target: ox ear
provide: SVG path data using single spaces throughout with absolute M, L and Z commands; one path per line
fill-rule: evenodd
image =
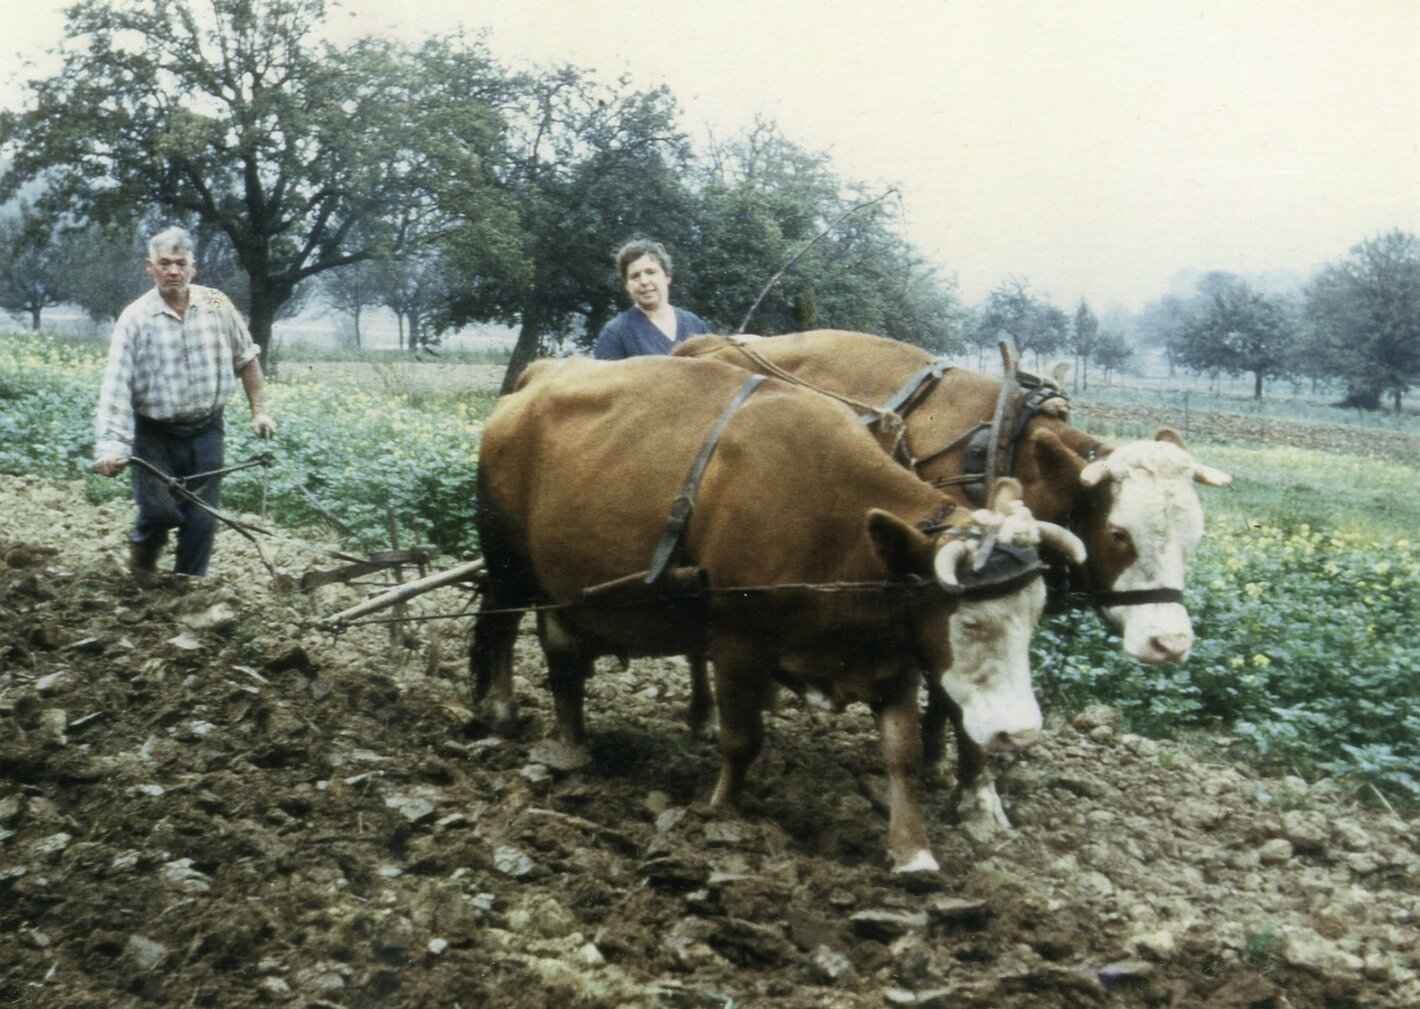
M 1154 436 L 1153 440 L 1172 444 L 1178 447 L 1186 450 L 1187 447 L 1181 435 L 1174 429 L 1165 427 L 1158 430 Z
M 1094 488 L 1108 478 L 1107 460 L 1101 459 L 1087 465 L 1080 471 L 1079 480 L 1082 485 L 1087 488 Z
M 931 538 L 891 513 L 878 509 L 871 509 L 868 515 L 867 528 L 877 553 L 891 573 L 923 573 L 931 571 L 934 560 L 933 542 Z
M 1031 453 L 1040 475 L 1048 482 L 1058 482 L 1071 487 L 1076 483 L 1085 464 L 1084 458 L 1065 444 L 1055 432 L 1044 426 L 1037 426 L 1028 436 L 1027 451 Z
M 1193 478 L 1195 482 L 1209 486 L 1222 487 L 1230 485 L 1232 481 L 1231 475 L 1220 470 L 1195 462 L 1193 472 Z
M 1070 362 L 1067 360 L 1062 360 L 1054 363 L 1049 370 L 1048 376 L 1055 386 L 1063 390 L 1065 381 L 1068 375 L 1070 368 Z

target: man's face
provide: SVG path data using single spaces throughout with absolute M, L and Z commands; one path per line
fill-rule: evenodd
M 195 262 L 190 259 L 187 253 L 171 249 L 159 251 L 156 258 L 146 260 L 146 268 L 149 275 L 154 281 L 159 291 L 165 298 L 174 297 L 180 298 L 184 295 L 192 278 L 195 274 Z

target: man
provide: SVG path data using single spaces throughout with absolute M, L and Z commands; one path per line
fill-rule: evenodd
M 229 297 L 216 290 L 190 283 L 196 271 L 192 238 L 183 228 L 171 227 L 156 234 L 149 240 L 146 269 L 155 287 L 123 310 L 115 325 L 97 411 L 96 471 L 114 477 L 135 457 L 173 478 L 207 474 L 223 468 L 223 411 L 240 378 L 250 407 L 252 432 L 265 439 L 275 433 L 275 424 L 265 412 L 259 350 Z M 175 573 L 200 576 L 207 572 L 216 530 L 216 516 L 180 495 L 145 466 L 133 466 L 132 487 L 138 514 L 130 534 L 130 567 L 140 577 L 153 573 L 170 529 L 177 528 Z M 220 506 L 220 474 L 193 480 L 187 487 L 213 509 Z

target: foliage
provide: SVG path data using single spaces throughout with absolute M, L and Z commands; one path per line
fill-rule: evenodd
M 1315 374 L 1341 376 L 1348 386 L 1348 403 L 1375 409 L 1381 396 L 1389 393 L 1399 411 L 1402 396 L 1420 376 L 1420 238 L 1396 230 L 1353 246 L 1348 259 L 1325 268 L 1306 290 L 1305 358 Z
M 1101 700 L 1118 707 L 1133 731 L 1162 736 L 1194 727 L 1228 731 L 1266 761 L 1306 772 L 1326 771 L 1356 775 L 1398 798 L 1420 802 L 1420 662 L 1420 647 L 1409 631 L 1420 615 L 1420 546 L 1401 532 L 1405 520 L 1378 535 L 1371 522 L 1351 520 L 1355 528 L 1324 530 L 1292 510 L 1285 487 L 1269 495 L 1275 506 L 1251 518 L 1219 507 L 1191 571 L 1187 600 L 1198 637 L 1192 655 L 1184 665 L 1148 667 L 1124 657 L 1101 620 L 1067 616 L 1046 619 L 1035 641 L 1037 677 L 1043 693 L 1068 710 Z M 1281 450 L 1287 458 L 1275 461 L 1276 477 L 1332 463 L 1336 459 Z M 1394 482 L 1414 482 L 1414 467 L 1394 466 Z M 1240 454 L 1264 462 L 1280 451 L 1255 449 Z M 1210 495 L 1207 505 L 1223 505 L 1223 495 Z
M 50 182 L 41 203 L 48 209 L 102 225 L 126 221 L 154 206 L 195 218 L 226 234 L 249 280 L 252 335 L 264 349 L 269 343 L 271 321 L 304 279 L 371 253 L 344 245 L 356 225 L 385 211 L 403 190 L 410 162 L 400 154 L 415 145 L 401 101 L 400 74 L 388 46 L 366 41 L 342 51 L 312 41 L 325 15 L 323 0 L 206 0 L 192 4 L 83 0 L 68 9 L 67 37 L 75 41 L 57 75 L 31 83 L 34 99 L 27 110 L 0 119 L 0 148 L 14 153 L 5 191 L 42 175 Z
M 1099 321 L 1084 299 L 1082 299 L 1075 313 L 1069 336 L 1068 350 L 1078 359 L 1079 366 L 1076 372 L 1077 391 L 1082 388 L 1088 390 L 1088 364 L 1099 348 L 1102 334 Z
M 296 529 L 328 526 L 318 504 L 356 534 L 351 546 L 370 551 L 388 546 L 386 510 L 393 506 L 406 546 L 415 535 L 457 557 L 477 555 L 472 515 L 480 418 L 492 406 L 488 400 L 442 397 L 423 411 L 373 389 L 350 384 L 333 396 L 329 386 L 277 383 L 267 386 L 267 406 L 280 425 L 267 496 L 268 506 L 277 521 Z M 88 495 L 95 500 L 126 496 L 127 479 L 105 479 L 92 473 L 94 412 L 105 354 L 93 344 L 75 345 L 39 339 L 6 337 L 0 343 L 0 471 L 85 480 Z M 224 480 L 224 506 L 231 511 L 256 511 L 260 498 L 259 471 L 247 469 Z M 244 424 L 228 424 L 228 464 L 256 454 L 261 448 Z
M 43 309 L 58 305 L 68 298 L 66 257 L 61 250 L 54 217 L 37 211 L 27 203 L 21 202 L 13 214 L 0 217 L 0 309 L 27 314 L 34 332 L 40 329 Z
M 427 177 L 432 201 L 449 221 L 438 239 L 447 265 L 460 280 L 449 285 L 439 325 L 460 325 L 472 321 L 500 321 L 520 328 L 505 388 L 546 345 L 577 333 L 588 342 L 613 311 L 615 286 L 608 260 L 615 245 L 639 233 L 656 233 L 672 243 L 688 232 L 688 212 L 679 174 L 689 150 L 675 122 L 677 108 L 667 89 L 632 90 L 625 79 L 610 86 L 584 70 L 568 66 L 512 75 L 493 64 L 482 47 L 431 42 L 423 53 L 426 137 L 435 171 Z M 481 96 L 497 118 L 467 113 L 470 93 Z
M 79 306 L 95 321 L 115 320 L 125 307 L 153 285 L 143 268 L 146 255 L 145 240 L 129 233 L 130 229 L 101 227 L 90 225 L 71 232 L 65 239 L 65 268 L 67 275 L 68 299 Z M 197 283 L 221 286 L 216 280 L 207 276 L 207 264 L 199 255 L 197 261 L 202 274 Z M 230 294 L 229 287 L 221 287 Z
M 1214 292 L 1204 308 L 1189 315 L 1180 334 L 1179 357 L 1184 365 L 1199 371 L 1219 371 L 1235 374 L 1245 372 L 1254 375 L 1254 398 L 1262 399 L 1264 380 L 1285 375 L 1291 370 L 1295 337 L 1295 324 L 1286 306 L 1278 300 L 1254 290 L 1243 281 L 1233 278 Z
M 1096 361 L 1105 371 L 1106 383 L 1109 383 L 1112 373 L 1125 367 L 1133 357 L 1134 349 L 1119 332 L 1110 331 L 1102 334 L 1096 343 L 1095 354 Z
M 1034 355 L 1037 369 L 1042 355 L 1054 353 L 1066 346 L 1069 322 L 1064 313 L 1030 291 L 1029 281 L 1019 278 L 1011 278 L 991 292 L 980 312 L 977 333 L 977 344 L 988 351 L 1003 339 L 1009 339 L 1022 360 L 1028 353 Z
M 704 167 L 696 179 L 698 233 L 693 271 L 680 294 L 721 333 L 742 328 L 763 335 L 819 328 L 854 329 L 897 338 L 941 353 L 960 349 L 964 315 L 953 282 L 944 280 L 896 231 L 898 203 L 832 173 L 827 155 L 806 150 L 785 137 L 774 123 L 760 119 L 740 135 L 712 145 Z

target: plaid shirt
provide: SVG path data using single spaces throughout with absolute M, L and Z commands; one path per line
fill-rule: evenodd
M 164 302 L 156 287 L 128 306 L 116 322 L 98 400 L 96 457 L 131 455 L 135 412 L 160 421 L 195 421 L 223 408 L 237 388 L 239 374 L 260 352 L 234 305 L 226 295 L 212 288 L 190 285 L 188 306 L 183 320 Z

